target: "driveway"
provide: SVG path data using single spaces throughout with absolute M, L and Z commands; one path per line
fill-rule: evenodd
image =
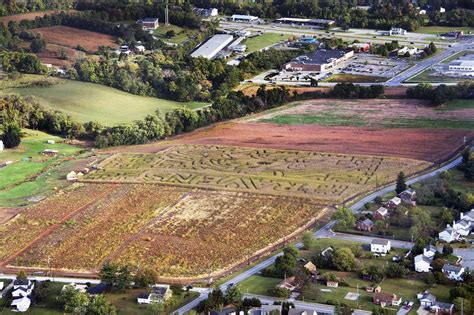
M 459 256 L 463 258 L 462 265 L 463 267 L 468 268 L 471 270 L 474 270 L 474 248 L 470 247 L 472 248 L 458 248 L 454 249 L 454 255 Z

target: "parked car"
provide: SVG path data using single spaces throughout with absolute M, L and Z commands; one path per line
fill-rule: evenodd
M 413 306 L 414 304 L 415 303 L 410 301 L 411 302 L 406 301 L 408 302 L 405 302 L 405 304 L 404 308 L 408 310 L 410 310 Z

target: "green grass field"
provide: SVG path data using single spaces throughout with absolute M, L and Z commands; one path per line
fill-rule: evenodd
M 246 39 L 244 43 L 243 44 L 247 45 L 247 53 L 250 53 L 264 48 L 277 43 L 283 40 L 287 40 L 289 36 L 287 35 L 285 36 L 280 34 L 270 33 L 265 33 L 260 35 Z
M 262 295 L 269 295 L 268 290 L 275 287 L 279 283 L 283 280 L 281 279 L 255 275 L 250 277 L 239 283 L 239 287 L 242 293 L 246 294 L 248 293 Z
M 415 32 L 417 33 L 434 34 L 442 34 L 451 31 L 462 31 L 465 33 L 474 32 L 474 27 L 455 27 L 435 26 L 426 26 L 418 28 Z
M 0 162 L 11 160 L 13 163 L 0 169 L 0 206 L 16 206 L 25 203 L 28 197 L 43 193 L 56 187 L 60 187 L 65 174 L 61 171 L 65 165 L 74 163 L 70 161 L 63 163 L 64 159 L 79 152 L 82 148 L 59 142 L 64 139 L 37 131 L 29 130 L 23 130 L 24 136 L 19 147 L 14 149 L 7 149 L 0 152 Z M 59 150 L 59 155 L 56 157 L 46 157 L 39 153 L 45 149 Z M 55 140 L 56 144 L 47 144 L 45 140 Z
M 105 125 L 116 125 L 142 119 L 147 115 L 159 110 L 163 113 L 175 108 L 183 106 L 193 109 L 200 108 L 206 104 L 196 102 L 184 103 L 156 98 L 133 95 L 119 90 L 101 85 L 76 81 L 61 80 L 61 84 L 57 84 L 47 87 L 32 87 L 12 88 L 0 90 L 0 94 L 9 94 L 14 93 L 22 95 L 31 95 L 36 97 L 42 104 L 71 116 L 75 120 L 80 122 L 95 121 Z
M 342 82 L 363 83 L 370 83 L 375 82 L 373 83 L 383 82 L 387 81 L 388 78 L 385 77 L 375 76 L 357 75 L 353 74 L 335 74 L 330 76 L 328 79 L 324 80 L 326 82 Z
M 153 31 L 153 34 L 162 40 L 168 42 L 177 44 L 181 44 L 182 43 L 192 36 L 194 36 L 199 32 L 196 30 L 191 30 L 179 27 L 180 26 L 172 25 L 167 26 L 163 25 L 160 25 L 157 29 Z M 170 31 L 171 30 L 175 31 L 175 36 L 170 38 L 166 37 L 166 32 Z

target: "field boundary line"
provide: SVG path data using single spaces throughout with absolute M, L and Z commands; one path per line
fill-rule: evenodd
M 0 266 L 7 266 L 11 261 L 19 256 L 25 252 L 31 247 L 40 241 L 40 240 L 49 235 L 61 225 L 66 221 L 82 210 L 88 207 L 94 203 L 100 198 L 114 190 L 118 186 L 115 184 L 105 191 L 101 193 L 94 199 L 86 204 L 75 209 L 64 216 L 60 221 L 49 227 L 35 238 L 27 244 L 21 249 L 15 253 L 11 255 L 1 262 L 0 261 Z

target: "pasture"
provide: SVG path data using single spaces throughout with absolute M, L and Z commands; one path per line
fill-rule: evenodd
M 65 26 L 52 26 L 50 27 L 46 27 L 33 29 L 29 30 L 33 33 L 41 33 L 47 44 L 53 44 L 71 48 L 75 48 L 79 46 L 83 47 L 87 52 L 92 53 L 96 52 L 100 46 L 107 46 L 112 47 L 117 46 L 116 40 L 113 36 L 76 28 Z
M 246 45 L 247 45 L 247 53 L 250 53 L 268 47 L 277 43 L 288 39 L 288 36 L 285 36 L 281 34 L 271 33 L 265 33 L 260 35 L 258 35 L 247 39 L 242 43 Z
M 197 30 L 193 30 L 187 29 L 174 25 L 169 24 L 171 25 L 165 26 L 167 25 L 160 25 L 157 29 L 153 31 L 153 34 L 162 40 L 166 42 L 168 42 L 176 44 L 180 44 L 184 42 L 191 37 L 196 36 L 198 32 Z M 166 35 L 166 33 L 171 30 L 175 31 L 175 36 L 168 38 Z
M 57 14 L 61 12 L 61 10 L 45 10 L 47 11 L 32 12 L 20 14 L 5 16 L 0 17 L 0 22 L 5 24 L 6 26 L 10 21 L 19 22 L 23 20 L 33 20 L 37 17 L 42 17 L 48 14 L 48 15 Z M 67 9 L 63 11 L 69 14 L 78 12 L 72 9 Z
M 155 113 L 158 110 L 162 113 L 181 106 L 185 106 L 189 108 L 194 109 L 204 106 L 204 103 L 195 102 L 183 103 L 151 97 L 139 96 L 127 93 L 113 88 L 91 83 L 65 80 L 60 80 L 58 84 L 45 87 L 32 87 L 9 88 L 0 91 L 0 94 L 8 94 L 15 93 L 23 96 L 30 95 L 36 97 L 40 103 L 49 107 L 54 110 L 58 110 L 70 116 L 75 120 L 81 122 L 96 121 L 104 125 L 116 125 L 131 122 L 135 120 L 143 119 L 146 115 Z

